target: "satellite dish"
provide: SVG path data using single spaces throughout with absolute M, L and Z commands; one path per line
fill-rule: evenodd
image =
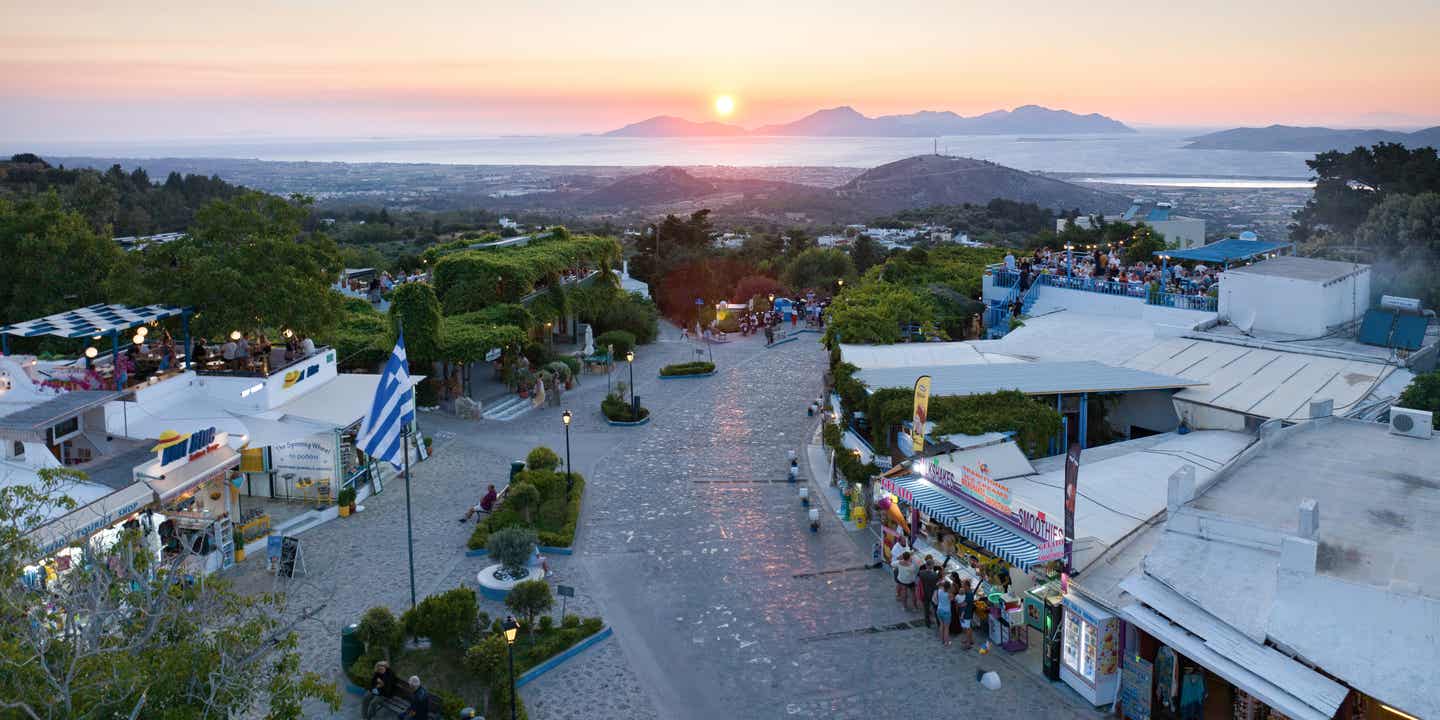
M 1245 241 L 1254 241 L 1258 240 L 1258 235 L 1252 231 L 1248 230 L 1240 233 L 1239 239 Z
M 1256 312 L 1252 309 L 1248 309 L 1243 315 L 1235 319 L 1235 325 L 1244 333 L 1248 335 L 1250 334 L 1256 319 Z

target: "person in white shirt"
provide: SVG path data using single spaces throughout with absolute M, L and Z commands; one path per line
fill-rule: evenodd
M 308 357 L 316 352 L 316 348 L 313 339 L 307 337 L 303 339 L 301 346 L 301 352 L 304 357 Z
M 1013 253 L 1008 252 L 1004 259 L 1005 266 L 1008 271 L 1014 272 L 1016 269 L 1016 261 Z
M 221 353 L 222 355 L 222 359 L 228 362 L 233 361 L 236 357 L 237 346 L 235 340 L 228 340 L 222 347 Z

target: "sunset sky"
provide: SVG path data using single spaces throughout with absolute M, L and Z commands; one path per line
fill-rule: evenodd
M 1440 4 L 1431 0 L 1377 0 L 1366 3 L 1283 0 L 1178 4 L 1096 1 L 1082 3 L 801 0 L 694 3 L 635 0 L 628 2 L 310 0 L 164 3 L 153 0 L 48 2 L 0 0 L 0 137 L 34 140 L 106 140 L 251 136 L 462 135 L 599 132 L 660 113 L 715 120 L 714 98 L 728 93 L 737 104 L 730 121 L 749 126 L 792 119 L 818 108 L 848 104 L 869 115 L 946 108 L 966 115 L 1031 103 L 1081 112 L 1099 112 L 1129 123 L 1170 126 L 1220 126 L 1280 123 L 1380 126 L 1440 124 Z

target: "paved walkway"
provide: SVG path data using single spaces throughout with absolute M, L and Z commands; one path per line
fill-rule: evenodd
M 556 581 L 578 588 L 571 611 L 603 615 L 617 634 L 522 690 L 532 718 L 684 718 L 869 717 L 894 715 L 999 717 L 1043 712 L 1048 719 L 1097 716 L 1010 659 L 942 649 L 923 628 L 870 631 L 917 619 L 893 602 L 893 583 L 883 571 L 861 569 L 870 559 L 870 535 L 846 533 L 832 515 L 822 513 L 822 532 L 812 535 L 793 486 L 785 481 L 787 450 L 802 450 L 816 423 L 804 410 L 819 393 L 825 359 L 812 334 L 769 350 L 755 337 L 715 346 L 716 377 L 660 381 L 658 366 L 693 358 L 695 346 L 673 340 L 677 332 L 667 327 L 671 340 L 641 347 L 634 367 L 637 390 L 655 418 L 642 428 L 611 428 L 597 412 L 605 377 L 587 375 L 565 401 L 576 414 L 571 440 L 575 469 L 589 478 L 575 556 L 551 558 Z M 559 408 L 544 408 L 511 423 L 471 422 L 422 413 L 423 432 L 437 436 L 434 457 L 413 470 L 417 586 L 420 596 L 473 581 L 486 560 L 463 556 L 468 529 L 454 519 L 490 482 L 503 483 L 510 461 L 538 443 L 565 450 Z M 301 649 L 307 668 L 337 668 L 340 627 L 373 605 L 408 607 L 403 485 L 393 481 L 359 516 L 322 525 L 300 536 L 310 575 L 296 580 L 290 594 L 293 607 L 326 603 L 317 620 L 302 627 Z M 245 590 L 269 590 L 262 563 L 249 562 L 233 573 Z M 999 671 L 1005 687 L 986 692 L 973 681 L 976 667 Z M 349 698 L 339 717 L 356 717 L 358 702 Z M 504 612 L 498 604 L 482 603 L 492 615 Z M 629 380 L 623 364 L 615 376 Z

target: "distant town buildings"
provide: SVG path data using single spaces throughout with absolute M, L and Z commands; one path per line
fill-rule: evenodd
M 1118 216 L 1082 216 L 1074 219 L 1076 227 L 1091 229 L 1098 219 L 1108 223 L 1122 222 L 1133 225 L 1145 224 L 1164 236 L 1166 241 L 1179 243 L 1178 249 L 1188 249 L 1204 245 L 1206 225 L 1204 220 L 1175 214 L 1173 204 L 1165 201 L 1152 201 L 1136 198 L 1125 212 Z M 1062 218 L 1056 220 L 1056 232 L 1062 232 L 1070 221 Z
M 937 225 L 929 225 L 912 228 L 889 228 L 871 227 L 861 224 L 852 224 L 846 226 L 842 234 L 828 234 L 817 237 L 817 244 L 822 247 L 848 247 L 861 236 L 868 236 L 887 249 L 907 248 L 919 242 L 927 242 L 939 244 L 953 242 L 966 245 L 980 245 L 973 242 L 965 235 L 954 236 L 948 227 Z

